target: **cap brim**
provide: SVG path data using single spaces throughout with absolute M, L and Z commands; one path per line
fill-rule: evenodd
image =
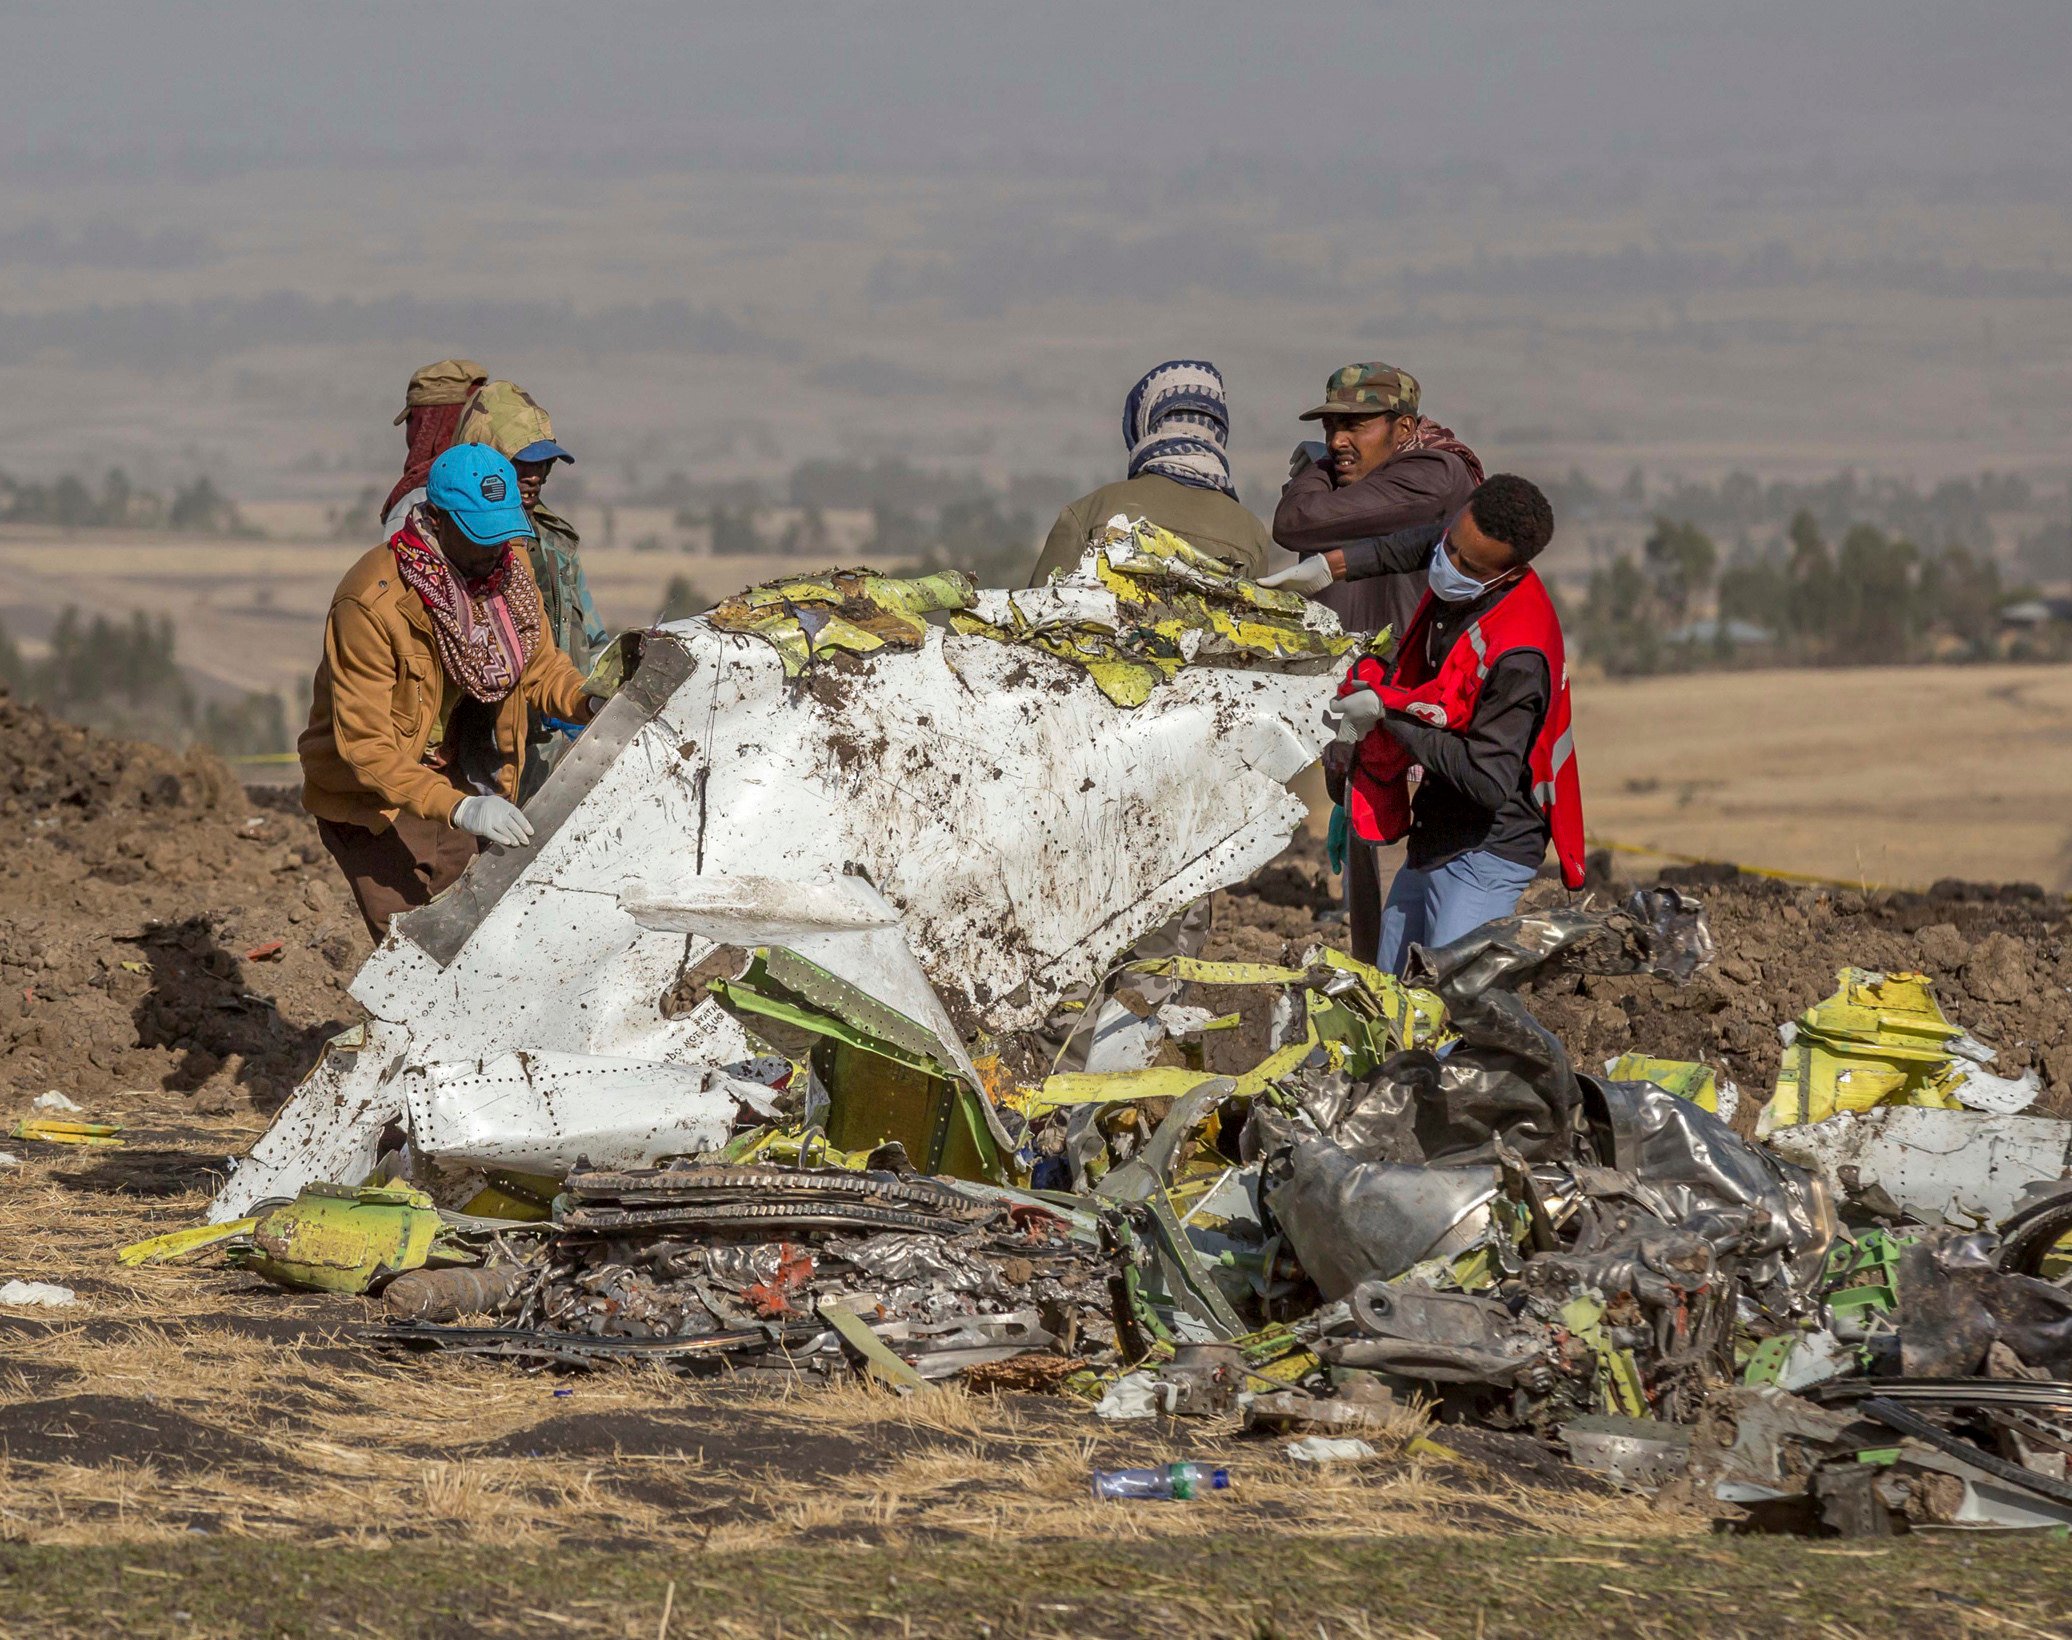
M 480 509 L 471 513 L 448 508 L 447 512 L 468 539 L 481 547 L 500 545 L 517 538 L 536 538 L 536 529 L 522 505 L 514 504 Z
M 400 426 L 409 418 L 411 407 L 407 405 L 404 409 L 397 414 L 391 425 Z
M 1363 419 L 1378 415 L 1407 413 L 1399 411 L 1393 412 L 1383 408 L 1361 409 L 1327 403 L 1302 412 L 1297 419 L 1304 420 L 1318 420 L 1330 416 L 1338 416 L 1350 419 Z
M 576 458 L 555 440 L 545 439 L 534 442 L 513 454 L 510 459 L 514 461 L 541 462 L 558 459 L 573 464 Z

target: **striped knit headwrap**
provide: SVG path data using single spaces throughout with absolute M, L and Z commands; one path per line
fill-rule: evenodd
M 1148 371 L 1129 392 L 1124 408 L 1124 438 L 1129 451 L 1128 476 L 1154 472 L 1193 487 L 1218 490 L 1235 498 L 1226 446 L 1229 421 L 1224 380 L 1212 362 L 1193 360 L 1170 360 Z

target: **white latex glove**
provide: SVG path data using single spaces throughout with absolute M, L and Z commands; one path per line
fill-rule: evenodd
M 1361 688 L 1348 695 L 1336 698 L 1325 707 L 1323 715 L 1325 726 L 1333 730 L 1335 743 L 1355 746 L 1377 727 L 1384 714 L 1384 706 L 1378 695 L 1371 688 Z
M 1320 440 L 1308 440 L 1298 444 L 1291 453 L 1288 477 L 1293 478 L 1309 465 L 1322 463 L 1326 454 L 1326 444 Z
M 1311 598 L 1334 584 L 1335 578 L 1325 553 L 1319 552 L 1302 557 L 1295 564 L 1261 578 L 1258 584 L 1263 587 L 1294 592 Z
M 493 843 L 508 847 L 520 846 L 532 838 L 533 827 L 520 808 L 499 795 L 474 795 L 463 799 L 453 813 L 453 825 Z

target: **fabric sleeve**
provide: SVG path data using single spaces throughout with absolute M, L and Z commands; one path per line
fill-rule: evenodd
M 555 643 L 550 628 L 542 622 L 539 645 L 521 680 L 521 689 L 528 704 L 537 707 L 543 714 L 575 723 L 584 698 L 583 677 Z
M 582 629 L 587 648 L 593 656 L 600 655 L 612 640 L 600 617 L 579 558 L 571 559 Z
M 1537 651 L 1515 650 L 1499 657 L 1484 685 L 1473 717 L 1465 731 L 1442 730 L 1405 713 L 1390 710 L 1381 723 L 1425 769 L 1485 809 L 1496 811 L 1515 792 L 1550 699 L 1547 661 Z
M 342 599 L 333 604 L 326 622 L 325 654 L 331 677 L 333 732 L 337 753 L 363 784 L 383 801 L 419 818 L 449 823 L 460 798 L 450 781 L 412 757 L 397 731 L 392 706 L 399 668 L 395 648 L 382 624 L 358 600 Z
M 1294 476 L 1284 488 L 1273 521 L 1273 536 L 1283 547 L 1304 553 L 1430 523 L 1447 511 L 1457 488 L 1456 459 L 1438 452 L 1422 451 L 1399 457 L 1350 486 L 1334 487 L 1326 470 L 1315 462 Z
M 1345 565 L 1344 581 L 1352 581 L 1392 574 L 1405 574 L 1422 571 L 1427 567 L 1434 547 L 1445 533 L 1445 525 L 1429 524 L 1385 536 L 1346 543 L 1341 549 Z
M 1069 568 L 1078 563 L 1084 551 L 1089 530 L 1080 515 L 1082 502 L 1075 502 L 1062 509 L 1048 535 L 1028 583 L 1031 588 L 1043 585 L 1054 570 Z

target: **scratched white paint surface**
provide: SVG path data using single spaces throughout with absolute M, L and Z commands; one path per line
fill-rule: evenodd
M 683 645 L 691 672 L 605 769 L 443 968 L 397 932 L 366 961 L 351 990 L 374 1017 L 367 1048 L 323 1060 L 216 1198 L 210 1217 L 227 1220 L 312 1181 L 364 1178 L 383 1127 L 410 1119 L 405 1077 L 431 1066 L 480 1066 L 520 1050 L 719 1070 L 754 1052 L 737 1025 L 709 1001 L 673 1020 L 659 1006 L 683 965 L 713 948 L 683 924 L 644 928 L 672 898 L 711 901 L 711 877 L 819 883 L 861 873 L 896 914 L 908 948 L 952 1016 L 1003 1033 L 1039 1024 L 1067 987 L 1096 981 L 1136 938 L 1206 892 L 1239 880 L 1280 852 L 1304 813 L 1285 783 L 1318 757 L 1337 673 L 1251 664 L 1189 665 L 1134 710 L 1109 703 L 1082 670 L 1029 646 L 931 630 L 920 651 L 890 650 L 794 684 L 768 644 L 693 620 L 665 627 L 648 641 Z M 655 1125 L 633 1098 L 617 1118 L 600 1108 L 594 1130 L 556 1138 L 621 1153 Z M 441 1156 L 412 1133 L 418 1154 Z

